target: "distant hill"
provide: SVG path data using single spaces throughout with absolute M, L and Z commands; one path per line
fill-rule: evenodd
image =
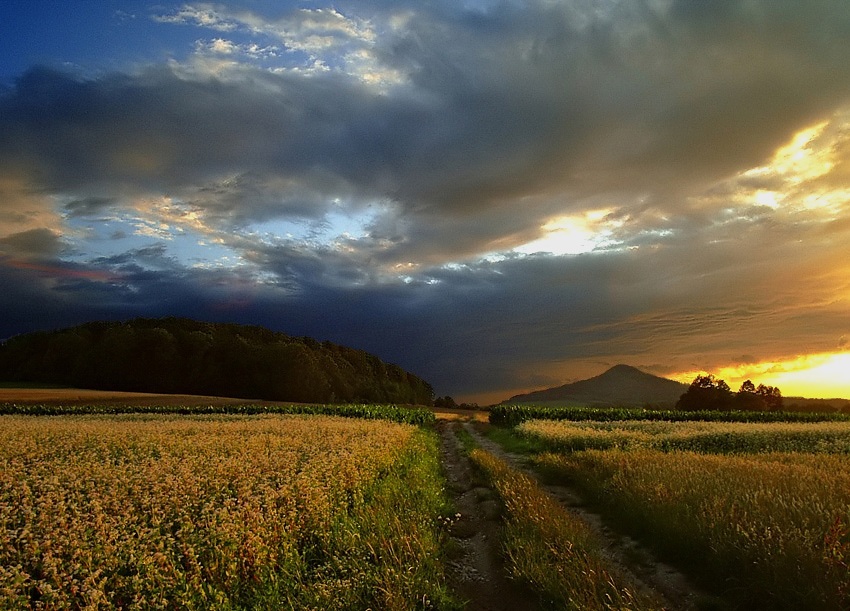
M 363 402 L 368 403 L 432 404 L 434 391 L 427 382 L 367 352 L 304 337 L 293 337 L 260 327 L 218 323 L 206 323 L 180 318 L 146 319 L 140 318 L 124 322 L 95 322 L 57 331 L 32 333 L 13 337 L 0 344 L 0 380 L 35 383 L 51 383 L 90 389 L 200 395 L 315 403 Z
M 548 389 L 515 396 L 503 403 L 532 403 L 635 406 L 640 406 L 648 404 L 661 407 L 672 407 L 683 393 L 688 389 L 688 385 L 646 373 L 627 365 L 616 365 L 600 375 L 584 380 Z

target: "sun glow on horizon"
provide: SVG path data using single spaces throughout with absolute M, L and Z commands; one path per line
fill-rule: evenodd
M 721 367 L 709 372 L 717 378 L 725 380 L 733 391 L 737 391 L 741 384 L 748 379 L 755 383 L 779 387 L 783 395 L 825 399 L 838 398 L 850 398 L 850 352 L 839 352 L 804 355 L 791 360 L 776 361 Z M 694 370 L 670 375 L 671 378 L 689 384 L 698 375 L 707 373 L 706 370 Z

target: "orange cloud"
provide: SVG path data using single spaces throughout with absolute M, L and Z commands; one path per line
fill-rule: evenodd
M 98 281 L 108 282 L 117 280 L 120 277 L 113 273 L 100 270 L 76 269 L 41 263 L 14 259 L 5 261 L 5 265 L 12 268 L 24 270 L 34 271 L 46 276 L 58 278 L 80 278 Z

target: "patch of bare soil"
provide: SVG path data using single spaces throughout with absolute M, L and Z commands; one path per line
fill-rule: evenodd
M 442 460 L 448 483 L 449 491 L 459 516 L 451 527 L 450 532 L 455 550 L 447 571 L 450 582 L 455 592 L 467 602 L 466 611 L 536 611 L 540 609 L 537 596 L 529 589 L 510 578 L 501 555 L 499 538 L 500 524 L 500 504 L 494 492 L 477 481 L 473 468 L 454 431 L 462 424 L 455 420 L 440 420 L 437 426 L 441 439 Z
M 595 531 L 605 546 L 602 551 L 609 561 L 624 573 L 632 577 L 637 586 L 656 593 L 666 604 L 666 609 L 689 611 L 716 605 L 723 606 L 716 599 L 699 589 L 685 576 L 673 567 L 657 560 L 651 551 L 635 539 L 612 530 L 603 520 L 602 516 L 588 508 L 578 491 L 567 486 L 551 485 L 541 481 L 527 457 L 506 452 L 501 446 L 484 436 L 472 423 L 467 422 L 462 425 L 474 438 L 480 446 L 537 480 L 544 489 L 575 515 L 579 517 Z

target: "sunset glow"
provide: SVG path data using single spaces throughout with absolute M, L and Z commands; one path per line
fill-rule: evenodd
M 737 391 L 745 380 L 750 380 L 757 385 L 762 384 L 779 387 L 785 397 L 792 396 L 815 398 L 850 398 L 850 352 L 826 353 L 806 355 L 790 360 L 722 367 L 711 371 L 691 371 L 683 373 L 671 374 L 671 378 L 689 384 L 697 375 L 712 373 L 717 378 L 725 380 L 733 391 Z
M 531 254 L 541 252 L 557 255 L 573 255 L 592 251 L 610 244 L 611 236 L 611 229 L 621 226 L 622 223 L 606 221 L 606 217 L 613 211 L 608 209 L 588 211 L 582 215 L 563 216 L 549 221 L 541 228 L 543 237 L 514 249 L 515 252 Z

